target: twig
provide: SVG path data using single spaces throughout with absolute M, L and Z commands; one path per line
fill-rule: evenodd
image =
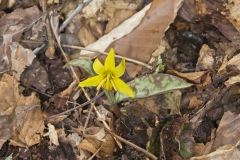
M 101 92 L 101 93 L 97 95 L 91 99 L 87 101 L 82 104 L 74 103 L 78 105 L 77 106 L 73 108 L 67 110 L 63 112 L 50 116 L 46 118 L 47 121 L 54 118 L 68 113 L 80 108 L 90 104 L 95 101 L 99 98 L 105 93 L 103 92 Z
M 50 21 L 48 15 L 49 14 L 45 14 L 47 15 L 43 18 L 46 24 L 46 28 L 48 41 L 48 47 L 45 53 L 46 56 L 51 59 L 55 57 L 55 44 L 54 37 L 53 37 L 50 25 Z M 46 0 L 42 0 L 41 2 L 42 2 L 41 6 L 42 4 L 43 13 L 47 13 L 47 6 L 46 7 L 47 3 Z M 42 45 L 41 47 L 43 47 Z
M 92 160 L 97 154 L 101 149 L 103 145 L 103 143 L 98 149 L 88 160 Z
M 115 137 L 120 141 L 132 147 L 138 151 L 142 152 L 143 153 L 148 157 L 154 160 L 155 160 L 159 159 L 154 155 L 146 150 L 142 148 L 127 140 L 119 136 L 107 129 L 106 129 L 111 135 Z
M 79 14 L 85 6 L 89 4 L 92 0 L 88 0 L 87 2 L 78 4 L 77 8 L 72 12 L 62 24 L 60 27 L 59 32 L 62 32 L 65 28 L 77 14 Z
M 78 46 L 76 46 L 64 44 L 61 46 L 68 48 L 83 50 L 90 51 L 88 52 L 100 53 L 104 55 L 108 55 L 108 54 L 107 52 L 97 51 L 99 50 L 89 49 L 84 47 Z M 143 66 L 151 70 L 153 69 L 153 67 L 143 62 L 130 58 L 125 57 L 126 60 L 133 63 Z M 123 58 L 123 57 L 119 55 L 115 55 L 116 58 Z

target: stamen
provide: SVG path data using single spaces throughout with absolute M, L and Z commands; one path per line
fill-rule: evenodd
M 99 90 L 103 84 L 104 84 L 107 79 L 108 78 L 104 78 L 99 84 L 97 87 L 97 90 Z

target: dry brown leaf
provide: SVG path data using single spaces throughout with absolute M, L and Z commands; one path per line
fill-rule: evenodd
M 54 126 L 52 124 L 48 123 L 48 127 L 49 131 L 48 131 L 50 142 L 51 143 L 57 146 L 59 145 L 58 136 L 57 131 L 56 131 Z
M 196 71 L 207 70 L 212 70 L 213 68 L 214 60 L 213 56 L 214 56 L 215 51 L 214 49 L 210 49 L 208 45 L 204 44 L 201 49 L 200 51 L 198 60 L 196 66 Z
M 99 155 L 102 157 L 110 157 L 112 156 L 116 146 L 115 144 L 115 140 L 113 138 L 110 134 L 107 134 L 105 138 L 106 139 L 102 144 L 101 148 L 99 152 Z
M 150 8 L 147 12 L 143 19 L 142 19 L 140 24 L 129 34 L 118 40 L 117 40 L 111 44 L 108 48 L 112 47 L 113 48 L 115 49 L 116 53 L 120 54 L 120 55 L 138 60 L 145 62 L 148 62 L 150 59 L 153 51 L 157 48 L 160 43 L 160 42 L 169 26 L 174 20 L 178 10 L 181 6 L 183 0 L 154 0 Z
M 87 151 L 93 154 L 97 151 L 97 149 L 95 145 L 96 144 L 93 144 L 86 139 L 85 139 L 81 141 L 79 145 L 79 148 Z
M 240 54 L 238 54 L 236 55 L 230 59 L 230 60 L 225 63 L 222 64 L 218 71 L 218 74 L 224 72 L 225 71 L 227 66 L 231 65 L 236 67 L 236 69 L 240 70 Z
M 58 4 L 59 2 L 59 0 L 47 0 L 47 4 Z
M 217 150 L 209 154 L 197 157 L 193 157 L 189 160 L 239 160 L 240 158 L 240 152 L 238 148 L 239 143 L 235 145 L 226 145 L 217 149 Z
M 28 146 L 28 147 L 36 144 L 40 142 L 40 139 L 43 134 L 44 126 L 44 118 L 40 107 L 39 105 L 35 107 L 32 107 L 32 108 L 25 111 L 21 113 L 24 114 L 25 114 L 24 117 L 22 124 L 18 128 L 15 136 L 11 138 L 10 144 L 18 146 L 24 146 L 24 147 Z
M 32 94 L 31 96 L 25 97 L 20 94 L 18 87 L 18 82 L 14 77 L 7 74 L 4 74 L 1 79 L 0 84 L 1 91 L 0 92 L 0 126 L 1 130 L 0 135 L 0 149 L 4 142 L 13 136 L 18 138 L 17 142 L 22 146 L 26 146 L 26 145 L 30 146 L 39 142 L 41 134 L 44 128 L 44 124 L 43 117 L 40 107 L 40 102 L 36 95 Z
M 91 128 L 86 128 L 85 131 L 84 136 L 88 138 L 92 138 L 100 141 L 105 141 L 104 136 L 105 138 L 106 134 L 104 128 L 98 127 L 89 127 Z
M 136 12 L 132 10 L 119 10 L 115 11 L 113 16 L 115 17 L 111 18 L 106 27 L 105 33 L 109 33 L 111 30 L 117 26 L 122 22 L 131 16 Z
M 113 138 L 110 134 L 107 134 L 105 137 L 105 141 L 103 141 L 103 142 L 96 139 L 88 138 L 84 139 L 79 145 L 79 148 L 87 151 L 93 154 L 96 153 L 97 150 L 100 149 L 98 153 L 97 152 L 97 156 L 103 157 L 107 157 L 112 156 L 115 148 L 115 142 Z
M 240 33 L 240 9 L 239 11 L 240 5 L 240 1 L 238 0 L 228 0 L 228 2 L 229 3 L 225 4 L 228 9 L 229 9 L 229 13 L 228 17 L 231 22 L 236 28 Z
M 24 29 L 28 27 L 28 25 L 32 24 L 33 22 L 37 20 L 40 15 L 40 12 L 37 6 L 35 6 L 25 9 L 16 9 L 12 12 L 11 13 L 4 16 L 0 19 L 0 35 L 10 34 L 12 35 L 18 33 L 22 33 Z
M 182 73 L 174 70 L 170 70 L 167 72 L 172 73 L 180 77 L 188 80 L 195 83 L 201 83 L 201 80 L 203 76 L 208 72 L 204 71 L 195 72 L 187 73 Z
M 20 44 L 16 43 L 11 43 L 13 44 L 9 45 L 11 57 L 10 64 L 11 62 L 11 69 L 16 72 L 14 72 L 14 75 L 19 81 L 21 73 L 23 72 L 26 67 L 30 65 L 35 57 L 35 56 L 32 51 L 33 50 L 23 48 Z
M 221 146 L 230 144 L 234 145 L 239 141 L 240 137 L 240 129 L 239 131 L 240 125 L 240 114 L 236 114 L 229 111 L 227 112 L 225 112 L 221 120 L 218 128 L 216 133 L 216 137 L 213 145 L 213 149 L 215 149 Z
M 193 109 L 202 105 L 203 103 L 204 102 L 200 100 L 196 97 L 198 96 L 195 96 L 191 97 L 191 98 L 189 102 L 188 108 L 191 109 Z
M 92 0 L 83 10 L 82 12 L 84 17 L 88 18 L 93 17 L 95 17 L 97 12 L 102 6 L 104 4 L 105 0 Z
M 0 72 L 8 69 L 14 71 L 13 73 L 17 80 L 20 80 L 20 76 L 26 67 L 30 65 L 35 57 L 35 56 L 32 51 L 33 50 L 23 48 L 21 45 L 15 42 L 11 43 L 12 42 L 6 42 L 0 46 L 0 50 L 3 51 L 2 54 L 3 57 L 1 57 L 3 60 L 1 65 L 3 65 L 3 67 L 0 67 L 3 70 L 0 70 Z
M 227 87 L 231 87 L 232 85 L 240 83 L 240 75 L 235 76 L 231 77 L 226 81 L 225 80 L 224 85 Z
M 126 35 L 133 31 L 136 26 L 138 26 L 145 15 L 146 11 L 150 8 L 150 4 L 149 4 L 140 11 L 133 15 L 133 16 L 126 20 L 117 27 L 115 28 L 110 32 L 99 39 L 95 42 L 87 46 L 86 48 L 91 49 L 93 49 L 101 51 L 105 51 L 110 44 L 114 41 L 121 38 Z M 85 51 L 82 51 L 81 50 L 80 55 L 88 54 L 92 54 L 92 52 Z

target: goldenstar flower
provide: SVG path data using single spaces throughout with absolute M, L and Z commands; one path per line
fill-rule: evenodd
M 126 94 L 131 97 L 134 97 L 134 93 L 132 89 L 126 83 L 119 78 L 124 74 L 126 65 L 125 62 L 125 58 L 123 58 L 118 66 L 115 66 L 115 56 L 114 49 L 111 49 L 105 61 L 104 65 L 96 58 L 93 64 L 93 68 L 97 75 L 93 77 L 91 77 L 79 83 L 80 87 L 95 86 L 97 86 L 98 91 L 101 87 L 107 90 L 111 90 L 113 89 L 122 93 Z

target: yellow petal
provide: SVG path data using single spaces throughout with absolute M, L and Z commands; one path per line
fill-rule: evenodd
M 104 65 L 105 69 L 109 71 L 110 69 L 110 71 L 114 69 L 115 67 L 115 55 L 114 50 L 115 49 L 111 48 L 109 53 L 105 61 Z
M 100 75 L 96 75 L 98 76 L 91 77 L 79 83 L 80 88 L 81 87 L 94 86 L 98 86 L 100 82 L 104 79 L 104 77 Z
M 130 86 L 123 81 L 119 78 L 114 78 L 113 81 L 117 90 L 122 93 L 126 94 L 130 97 L 134 97 L 135 95 L 133 91 Z
M 93 64 L 93 68 L 96 73 L 101 75 L 104 74 L 105 70 L 104 66 L 103 65 L 99 60 L 100 59 L 96 58 Z
M 120 63 L 115 69 L 114 72 L 114 76 L 116 77 L 120 77 L 124 74 L 126 66 L 125 62 L 125 58 L 123 58 Z

